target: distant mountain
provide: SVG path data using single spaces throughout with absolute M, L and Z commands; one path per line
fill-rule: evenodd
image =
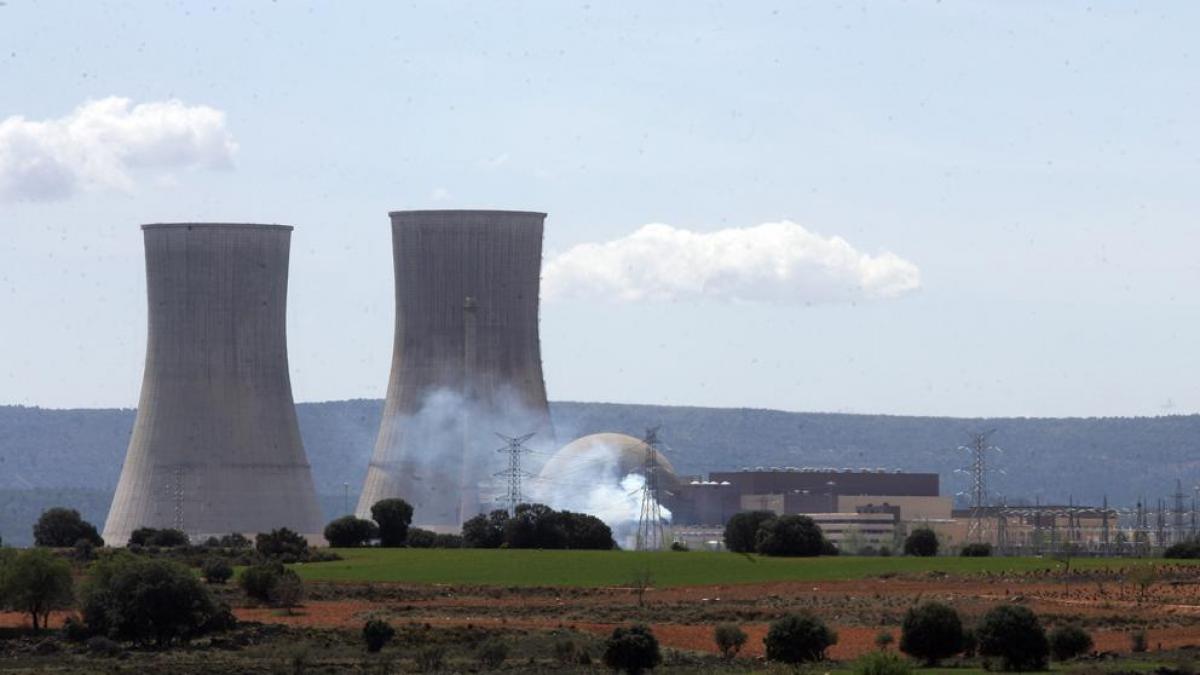
M 1145 418 L 977 419 L 785 412 L 766 410 L 559 402 L 550 405 L 560 443 L 591 432 L 616 431 L 640 436 L 647 426 L 660 424 L 669 457 L 680 473 L 691 474 L 748 466 L 884 467 L 939 472 L 944 495 L 967 488 L 957 470 L 965 465 L 964 452 L 954 450 L 972 431 L 995 429 L 994 442 L 1003 448 L 990 484 L 992 493 L 1014 499 L 1097 502 L 1106 494 L 1114 505 L 1132 504 L 1141 496 L 1153 501 L 1174 491 L 1176 477 L 1190 490 L 1200 476 L 1200 415 Z M 0 534 L 8 544 L 29 542 L 31 522 L 49 505 L 71 505 L 101 526 L 118 477 L 134 418 L 133 409 L 61 410 L 9 406 L 0 408 Z M 363 480 L 382 410 L 382 400 L 352 400 L 297 405 L 301 430 L 325 512 L 329 517 L 342 513 L 347 500 L 353 507 Z

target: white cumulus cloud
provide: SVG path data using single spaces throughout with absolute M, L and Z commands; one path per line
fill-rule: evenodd
M 135 104 L 128 98 L 111 97 L 85 102 L 68 115 L 56 119 L 32 120 L 13 115 L 0 121 L 0 198 L 11 200 L 51 201 L 65 199 L 82 190 L 101 189 L 132 190 L 138 177 L 148 173 L 159 179 L 171 171 L 191 167 L 228 168 L 238 147 L 227 127 L 224 112 L 205 105 L 187 105 L 177 99 Z
M 777 303 L 834 303 L 893 298 L 920 288 L 920 271 L 915 264 L 889 252 L 872 255 L 857 250 L 843 238 L 818 235 L 793 222 L 783 221 L 705 233 L 651 223 L 624 237 L 607 242 L 580 244 L 549 260 L 542 271 L 545 298 L 595 297 L 623 301 L 661 301 L 705 299 Z

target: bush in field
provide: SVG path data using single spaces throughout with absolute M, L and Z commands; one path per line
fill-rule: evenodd
M 1179 542 L 1168 547 L 1163 554 L 1163 558 L 1178 559 L 1189 559 L 1200 558 L 1200 540 L 1193 539 L 1187 541 Z
M 189 539 L 185 533 L 177 529 L 164 528 L 160 529 L 145 527 L 141 527 L 132 532 L 128 541 L 128 546 L 155 546 L 167 548 L 189 545 Z
M 433 548 L 437 540 L 437 533 L 417 527 L 408 528 L 405 545 L 410 548 Z
M 388 622 L 378 619 L 370 619 L 364 625 L 362 631 L 362 636 L 367 648 L 367 651 L 371 653 L 377 653 L 389 642 L 395 637 L 395 629 Z
M 824 537 L 820 528 L 811 517 L 800 515 L 784 515 L 761 522 L 756 533 L 756 542 L 755 549 L 759 554 L 771 556 L 788 556 L 813 557 L 821 555 L 824 545 Z
M 936 602 L 930 602 L 908 609 L 903 620 L 900 644 L 900 651 L 924 661 L 927 666 L 934 666 L 941 660 L 961 652 L 963 648 L 963 627 L 959 615 L 952 607 Z
M 762 523 L 775 518 L 774 512 L 762 510 L 737 513 L 732 516 L 726 524 L 724 532 L 724 540 L 725 546 L 730 552 L 745 553 L 755 552 L 757 540 L 757 533 Z
M 222 536 L 217 542 L 219 547 L 238 550 L 250 548 L 253 543 L 246 537 L 239 533 L 232 533 L 227 535 Z
M 33 528 L 35 546 L 65 548 L 74 546 L 79 540 L 86 540 L 98 547 L 102 547 L 104 542 L 94 525 L 82 519 L 77 510 L 57 507 L 43 512 Z
M 69 607 L 73 599 L 73 587 L 70 563 L 43 549 L 28 549 L 6 556 L 0 569 L 0 597 L 7 608 L 30 615 L 34 630 L 45 627 L 51 611 Z
M 378 526 L 379 532 L 380 546 L 392 548 L 405 546 L 409 533 L 409 529 L 413 515 L 413 509 L 411 505 L 402 499 L 392 498 L 376 502 L 371 508 L 372 518 Z
M 894 653 L 878 651 L 865 654 L 854 662 L 852 672 L 856 675 L 908 675 L 912 670 L 911 664 L 904 658 Z
M 837 643 L 837 634 L 818 618 L 809 613 L 788 615 L 772 623 L 764 640 L 767 660 L 793 664 L 823 660 L 827 649 Z
M 293 570 L 284 568 L 281 574 L 277 576 L 274 583 L 269 592 L 269 601 L 273 606 L 283 608 L 290 615 L 292 609 L 302 602 L 304 595 L 303 584 L 298 574 Z
M 565 547 L 576 550 L 609 550 L 614 548 L 615 544 L 610 527 L 600 519 L 592 515 L 565 511 L 560 511 L 558 515 L 566 536 Z
M 238 583 L 247 596 L 261 602 L 270 602 L 274 588 L 285 569 L 282 564 L 276 562 L 252 566 L 243 570 L 238 578 Z
M 206 581 L 211 584 L 225 584 L 233 575 L 234 571 L 232 566 L 225 559 L 213 557 L 206 560 L 203 564 L 201 570 L 203 576 Z
M 379 529 L 374 522 L 352 516 L 345 516 L 331 521 L 324 529 L 323 535 L 331 547 L 344 548 L 353 548 L 365 546 L 372 540 L 379 538 Z
M 117 556 L 97 563 L 92 568 L 92 577 L 86 588 L 82 611 L 84 620 L 91 633 L 142 644 L 154 644 L 160 647 L 204 633 L 228 629 L 235 621 L 228 607 L 218 604 L 189 568 L 169 560 Z
M 1056 661 L 1066 661 L 1088 653 L 1092 650 L 1094 643 L 1090 634 L 1078 625 L 1070 624 L 1057 627 L 1050 631 L 1048 638 L 1051 653 Z
M 876 647 L 882 651 L 887 651 L 891 645 L 895 642 L 895 638 L 891 631 L 887 630 L 882 630 L 876 634 L 874 641 Z
M 415 656 L 416 664 L 420 672 L 437 672 L 443 670 L 446 651 L 444 647 L 437 645 L 430 645 L 418 651 Z
M 1004 670 L 1015 671 L 1045 670 L 1049 653 L 1049 646 L 1046 634 L 1034 613 L 1026 607 L 1018 605 L 1000 605 L 986 613 L 976 631 L 979 653 L 983 656 L 1001 658 Z
M 1130 634 L 1131 651 L 1135 653 L 1145 653 L 1148 649 L 1148 640 L 1146 630 L 1136 630 Z
M 269 558 L 277 559 L 287 563 L 297 562 L 306 558 L 308 553 L 308 545 L 306 539 L 301 535 L 287 528 L 281 528 L 265 533 L 256 534 L 255 547 L 260 555 Z
M 744 645 L 747 640 L 747 635 L 738 625 L 730 623 L 724 623 L 716 626 L 714 630 L 714 640 L 720 652 L 725 659 L 731 659 L 735 657 Z
M 922 557 L 928 557 L 937 556 L 939 545 L 935 531 L 928 528 L 918 528 L 911 532 L 906 538 L 904 544 L 904 553 L 908 555 Z
M 497 638 L 489 638 L 479 645 L 477 656 L 482 667 L 493 670 L 499 668 L 507 658 L 509 650 L 508 646 L 504 641 Z
M 617 627 L 606 641 L 603 661 L 611 669 L 637 675 L 647 670 L 651 670 L 658 666 L 662 659 L 658 641 L 647 626 L 637 624 L 627 627 Z
M 992 547 L 990 543 L 982 542 L 984 543 L 971 543 L 966 545 L 961 548 L 960 553 L 960 557 L 990 557 L 992 554 Z

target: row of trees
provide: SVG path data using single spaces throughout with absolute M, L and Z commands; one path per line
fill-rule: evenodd
M 813 519 L 800 515 L 787 515 L 777 516 L 774 512 L 762 510 L 737 513 L 727 522 L 724 533 L 725 547 L 731 551 L 741 553 L 756 553 L 772 556 L 802 556 L 837 555 L 837 549 L 825 536 Z

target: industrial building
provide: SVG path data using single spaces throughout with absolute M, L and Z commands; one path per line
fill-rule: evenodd
M 286 338 L 286 307 L 291 226 L 188 223 L 143 225 L 147 275 L 148 337 L 144 375 L 135 426 L 102 537 L 111 545 L 124 546 L 134 528 L 178 528 L 194 538 L 233 533 L 253 533 L 281 527 L 316 537 L 323 526 L 310 469 L 300 437 L 291 389 Z
M 538 326 L 539 294 L 544 213 L 517 211 L 444 210 L 391 212 L 396 307 L 393 358 L 382 422 L 356 513 L 368 518 L 372 504 L 384 498 L 400 497 L 414 505 L 414 525 L 456 532 L 463 521 L 488 508 L 498 462 L 496 432 L 516 436 L 536 431 L 533 447 L 553 447 L 554 441 L 542 372 Z

